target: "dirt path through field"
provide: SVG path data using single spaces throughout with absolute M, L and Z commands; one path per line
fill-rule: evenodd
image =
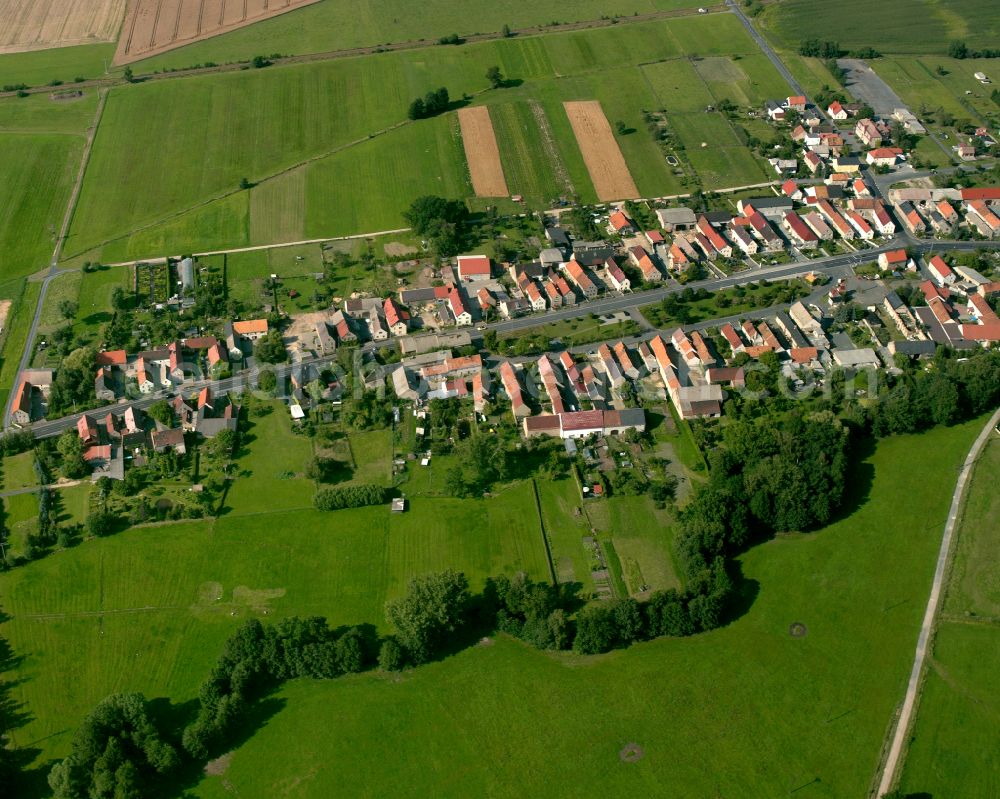
M 459 109 L 458 114 L 464 147 L 473 188 L 477 197 L 506 197 L 509 193 L 500 158 L 499 150 L 487 105 Z
M 598 101 L 574 101 L 563 103 L 599 200 L 603 201 L 639 198 L 638 190 L 605 115 Z

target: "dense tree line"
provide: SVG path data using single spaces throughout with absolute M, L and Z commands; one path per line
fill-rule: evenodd
M 56 799 L 141 799 L 145 794 L 143 788 L 153 776 L 167 774 L 179 764 L 179 758 L 175 749 L 164 740 L 150 719 L 145 699 L 140 694 L 118 694 L 106 698 L 86 717 L 74 737 L 70 755 L 52 768 L 48 780 Z
M 868 410 L 867 416 L 873 432 L 880 437 L 894 434 L 919 432 L 939 424 L 948 425 L 983 414 L 1000 404 L 1000 351 L 985 352 L 962 360 L 950 357 L 946 351 L 939 351 L 932 370 L 904 373 L 886 390 L 879 394 L 877 401 Z
M 290 617 L 268 627 L 255 620 L 246 621 L 226 643 L 223 653 L 199 689 L 199 710 L 196 719 L 184 729 L 182 740 L 184 750 L 197 759 L 203 759 L 220 748 L 252 702 L 283 681 L 300 677 L 329 678 L 361 671 L 373 661 L 369 638 L 357 627 L 341 631 L 331 629 L 323 617 Z
M 449 93 L 446 87 L 440 87 L 439 89 L 428 92 L 423 98 L 415 98 L 408 109 L 408 116 L 412 121 L 436 116 L 448 110 L 450 101 Z
M 797 410 L 785 415 L 735 423 L 726 429 L 723 444 L 712 453 L 709 480 L 696 493 L 681 515 L 677 547 L 689 583 L 708 569 L 715 569 L 717 559 L 731 557 L 743 549 L 754 537 L 779 531 L 806 530 L 828 523 L 843 499 L 847 466 L 848 431 L 830 411 L 807 413 Z
M 390 490 L 384 487 L 369 484 L 321 489 L 314 494 L 314 505 L 318 510 L 330 511 L 384 504 L 390 500 Z
M 1000 49 L 989 48 L 980 50 L 973 50 L 968 47 L 965 41 L 961 40 L 955 40 L 949 43 L 948 54 L 951 57 L 959 60 L 969 58 L 996 58 L 1000 57 Z

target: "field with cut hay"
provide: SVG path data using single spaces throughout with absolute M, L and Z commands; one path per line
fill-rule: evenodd
M 0 0 L 0 53 L 14 53 L 115 40 L 125 7 L 125 0 Z

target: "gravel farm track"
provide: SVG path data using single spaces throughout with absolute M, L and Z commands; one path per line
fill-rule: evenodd
M 638 198 L 640 195 L 599 101 L 575 101 L 563 103 L 599 201 L 605 201 Z
M 477 197 L 503 197 L 509 194 L 500 158 L 500 154 L 488 106 L 478 106 L 459 109 L 458 115 L 466 158 L 469 167 L 471 181 Z
M 126 0 L 0 0 L 0 54 L 32 51 L 74 45 L 114 41 L 124 12 Z
M 314 3 L 319 0 L 130 0 L 114 62 L 120 65 L 133 62 L 207 38 L 243 27 Z

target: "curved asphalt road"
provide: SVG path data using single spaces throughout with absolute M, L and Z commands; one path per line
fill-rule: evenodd
M 953 496 L 939 552 L 930 595 L 918 638 L 914 660 L 903 704 L 880 780 L 877 795 L 883 796 L 890 791 L 895 780 L 905 740 L 909 732 L 918 695 L 924 664 L 935 623 L 954 532 L 959 515 L 966 485 L 981 451 L 1000 421 L 1000 409 L 993 415 L 974 443 L 963 465 Z

